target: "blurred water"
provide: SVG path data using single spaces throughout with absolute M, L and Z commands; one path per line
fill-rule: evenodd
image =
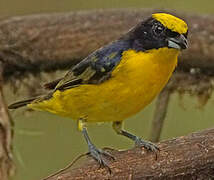
M 13 180 L 35 180 L 45 176 L 63 167 L 74 159 L 75 156 L 87 151 L 87 146 L 80 132 L 77 131 L 76 122 L 47 113 L 43 112 L 31 112 L 24 115 L 21 110 L 11 112 L 15 121 L 14 152 L 17 169 L 17 173 Z M 23 0 L 16 1 L 12 0 L 1 0 L 0 5 L 0 16 L 5 16 L 27 14 L 37 13 L 56 12 L 103 8 L 111 8 L 134 7 L 143 8 L 147 7 L 152 8 L 170 8 L 197 13 L 214 13 L 213 5 L 214 1 L 204 0 L 202 5 L 200 0 L 191 0 L 187 1 L 183 0 L 176 1 L 170 0 L 110 0 L 106 1 L 102 0 L 92 0 L 88 1 L 82 0 L 75 1 L 67 0 L 39 0 L 35 1 Z M 197 103 L 196 99 L 187 95 L 183 99 L 183 107 L 180 106 L 180 101 L 177 94 L 173 94 L 169 105 L 169 109 L 161 138 L 164 139 L 184 135 L 197 130 L 212 127 L 214 123 L 211 119 L 213 115 L 213 97 L 204 108 L 199 110 L 197 107 Z M 89 132 L 92 139 L 95 144 L 100 147 L 112 147 L 120 149 L 130 148 L 133 144 L 127 139 L 116 135 L 111 128 L 111 124 L 102 124 L 97 126 L 93 125 L 89 126 Z M 138 114 L 125 122 L 125 128 L 136 134 L 147 138 L 149 133 L 151 120 L 153 115 L 154 103 Z M 6 87 L 7 91 L 6 97 L 10 103 L 14 100 L 16 95 L 12 96 L 10 91 L 8 91 L 9 87 Z

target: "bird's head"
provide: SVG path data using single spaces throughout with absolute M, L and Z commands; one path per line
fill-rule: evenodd
M 141 50 L 144 51 L 152 49 L 157 49 L 166 47 L 175 49 L 179 50 L 186 49 L 188 46 L 187 42 L 188 28 L 187 24 L 182 20 L 172 15 L 164 13 L 155 13 L 157 14 L 152 14 L 152 16 L 139 24 L 128 33 L 129 40 L 131 40 L 133 48 L 137 50 Z

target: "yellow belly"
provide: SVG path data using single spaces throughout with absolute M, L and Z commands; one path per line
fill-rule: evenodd
M 48 111 L 63 116 L 69 117 L 75 120 L 82 118 L 86 119 L 87 122 L 121 121 L 135 114 L 141 110 L 152 101 L 165 85 L 169 79 L 177 63 L 177 57 L 180 52 L 174 49 L 163 48 L 158 50 L 151 50 L 148 52 L 137 52 L 133 50 L 129 50 L 124 52 L 120 63 L 112 73 L 112 77 L 108 80 L 98 85 L 84 85 L 63 91 L 64 92 L 56 91 L 51 99 L 38 103 L 33 103 L 28 106 L 34 109 L 38 109 Z

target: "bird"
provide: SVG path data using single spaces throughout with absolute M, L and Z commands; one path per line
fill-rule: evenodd
M 157 96 L 167 83 L 171 76 L 177 64 L 178 54 L 189 46 L 187 41 L 188 31 L 188 26 L 186 22 L 180 18 L 168 13 L 153 13 L 151 16 L 144 19 L 126 33 L 116 40 L 96 50 L 70 69 L 63 77 L 52 82 L 45 84 L 45 87 L 50 90 L 44 95 L 13 103 L 7 107 L 10 109 L 14 109 L 25 106 L 32 109 L 46 111 L 77 121 L 77 127 L 82 133 L 88 145 L 89 154 L 102 166 L 108 166 L 105 156 L 113 157 L 112 155 L 94 145 L 88 134 L 87 123 L 111 122 L 113 128 L 117 134 L 124 136 L 134 141 L 135 146 L 143 148 L 149 151 L 155 152 L 159 151 L 159 147 L 151 142 L 145 140 L 123 129 L 123 121 L 134 115 L 143 109 Z

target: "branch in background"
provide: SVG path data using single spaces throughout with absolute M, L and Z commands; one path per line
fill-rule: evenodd
M 154 115 L 152 122 L 152 126 L 150 132 L 150 137 L 149 139 L 153 142 L 158 142 L 160 139 L 161 132 L 164 122 L 164 120 L 166 116 L 168 105 L 170 97 L 170 91 L 166 88 L 165 87 L 159 95 L 157 99 L 155 108 Z
M 13 77 L 17 78 L 23 76 L 27 73 L 38 73 L 42 71 L 54 71 L 57 69 L 67 69 L 78 62 L 85 57 L 91 52 L 107 43 L 116 39 L 144 18 L 149 16 L 154 12 L 160 12 L 160 10 L 130 9 L 116 9 L 114 10 L 104 10 L 80 12 L 55 14 L 49 14 L 26 16 L 14 17 L 3 20 L 0 21 L 0 60 L 5 64 L 4 75 L 5 80 Z M 183 18 L 188 22 L 190 28 L 189 35 L 190 43 L 190 48 L 182 54 L 178 70 L 181 71 L 189 72 L 191 68 L 197 68 L 200 73 L 209 74 L 207 75 L 214 74 L 214 56 L 212 52 L 214 45 L 214 18 L 211 16 L 203 16 L 191 15 L 183 13 L 176 13 L 171 11 L 171 13 L 175 14 Z
M 117 161 L 109 162 L 110 167 L 112 171 L 112 174 L 109 174 L 105 168 L 98 169 L 99 165 L 93 160 L 88 160 L 80 167 L 71 169 L 67 169 L 53 176 L 46 179 L 47 180 L 84 180 L 87 176 L 87 180 L 104 179 L 114 179 L 141 180 L 148 179 L 152 180 L 156 179 L 163 180 L 171 179 L 175 180 L 184 179 L 198 179 L 196 180 L 213 179 L 214 177 L 214 128 L 209 130 L 205 130 L 201 132 L 194 133 L 189 135 L 165 141 L 158 144 L 161 149 L 157 156 L 157 160 L 156 161 L 155 156 L 152 152 L 147 152 L 138 148 L 135 148 L 131 150 L 123 151 L 108 151 L 115 156 L 116 160 Z
M 13 173 L 14 167 L 13 169 L 12 156 L 12 135 L 11 120 L 7 110 L 7 105 L 6 107 L 5 102 L 3 96 L 2 87 L 3 83 L 2 76 L 2 65 L 0 62 L 0 179 L 3 180 L 9 180 L 9 178 Z

